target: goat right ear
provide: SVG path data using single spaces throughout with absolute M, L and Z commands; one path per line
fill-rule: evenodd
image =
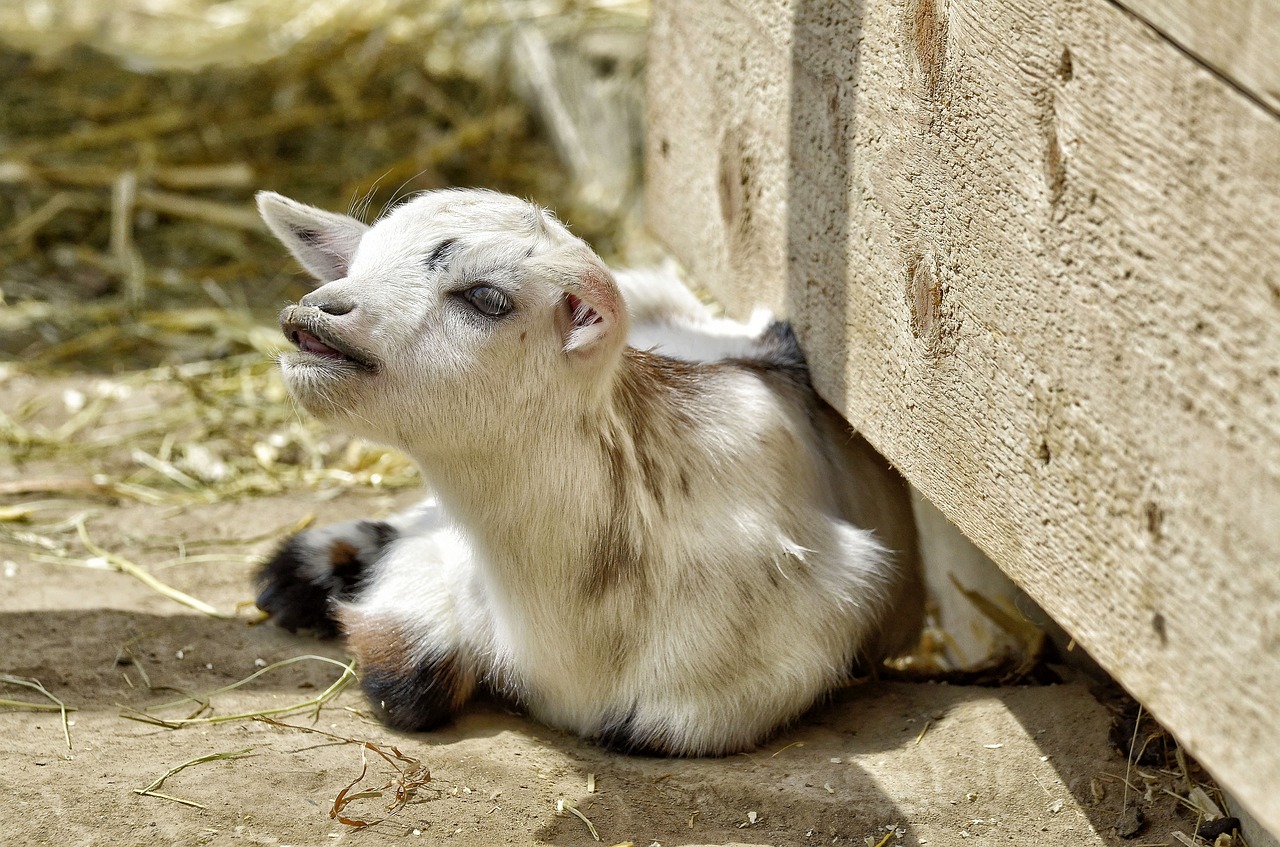
M 353 255 L 368 226 L 352 217 L 329 212 L 295 201 L 273 192 L 261 191 L 256 195 L 259 212 L 267 226 L 309 273 L 322 282 L 330 282 L 347 276 Z

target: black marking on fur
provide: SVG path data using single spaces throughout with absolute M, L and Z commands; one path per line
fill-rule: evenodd
M 273 621 L 291 633 L 302 629 L 315 631 L 321 638 L 334 638 L 338 633 L 338 625 L 331 612 L 330 599 L 331 591 L 329 586 L 317 584 L 306 577 L 305 547 L 300 540 L 300 536 L 296 535 L 286 541 L 260 571 L 256 580 L 259 592 L 256 601 L 258 608 L 270 615 Z
M 773 321 L 758 338 L 758 351 L 751 357 L 724 359 L 726 364 L 752 371 L 768 379 L 788 384 L 792 387 L 816 395 L 812 385 L 806 360 L 791 326 L 787 322 Z
M 432 250 L 425 260 L 425 264 L 428 270 L 443 270 L 451 256 L 458 246 L 457 240 L 452 238 L 444 240 Z
M 670 758 L 674 754 L 664 745 L 654 743 L 651 738 L 641 734 L 636 726 L 636 713 L 634 709 L 626 715 L 606 720 L 602 728 L 594 740 L 603 747 L 611 751 L 631 755 Z
M 396 729 L 416 731 L 432 729 L 450 721 L 462 703 L 464 681 L 454 656 L 446 655 L 435 660 L 423 663 L 407 671 L 376 664 L 362 666 L 360 670 L 362 688 L 373 705 L 378 708 L 384 721 Z
M 379 558 L 388 545 L 399 538 L 399 532 L 390 524 L 383 521 L 361 521 L 358 526 L 361 531 L 372 534 L 378 549 Z
M 775 320 L 771 322 L 760 336 L 760 343 L 769 345 L 761 357 L 778 366 L 803 368 L 807 366 L 805 358 L 793 329 L 789 323 Z

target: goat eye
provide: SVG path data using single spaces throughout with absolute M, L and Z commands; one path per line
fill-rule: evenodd
M 501 291 L 491 286 L 485 285 L 479 285 L 463 291 L 463 298 L 482 314 L 491 317 L 499 317 L 511 311 L 512 305 L 508 297 Z

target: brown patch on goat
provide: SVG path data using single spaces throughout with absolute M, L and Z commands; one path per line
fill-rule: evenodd
M 634 445 L 636 465 L 646 489 L 660 509 L 664 508 L 667 493 L 679 486 L 687 490 L 688 482 L 681 471 L 674 480 L 671 471 L 664 462 L 664 447 L 676 429 L 694 421 L 693 400 L 702 390 L 701 381 L 708 367 L 642 351 L 627 350 L 617 384 L 616 399 Z
M 340 540 L 333 543 L 329 549 L 329 560 L 331 568 L 338 570 L 359 563 L 359 551 L 356 546 L 345 540 Z
M 582 582 L 583 591 L 590 598 L 599 599 L 610 591 L 625 585 L 634 585 L 642 582 L 646 576 L 646 570 L 639 549 L 621 520 L 607 520 L 594 537 L 589 555 L 589 568 Z
M 382 619 L 344 609 L 338 615 L 350 649 L 363 669 L 374 669 L 391 672 L 403 672 L 411 667 L 412 646 L 399 627 Z
M 589 569 L 581 585 L 586 595 L 597 599 L 620 586 L 644 581 L 647 567 L 629 519 L 639 506 L 631 501 L 636 489 L 629 482 L 638 478 L 641 488 L 660 511 L 665 511 L 667 502 L 677 489 L 687 496 L 690 482 L 681 469 L 671 467 L 664 451 L 676 429 L 693 421 L 690 398 L 700 390 L 700 366 L 641 351 L 626 350 L 614 392 L 623 431 L 599 436 L 600 449 L 609 471 L 611 504 L 610 513 L 591 541 Z
M 690 401 L 702 392 L 702 383 L 707 373 L 717 368 L 718 363 L 705 363 L 687 362 L 652 352 L 629 349 L 625 351 L 617 385 L 617 398 L 622 409 L 628 411 L 641 408 L 665 412 L 676 423 L 693 423 L 697 403 Z

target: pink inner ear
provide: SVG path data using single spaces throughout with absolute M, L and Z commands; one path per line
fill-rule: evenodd
M 587 327 L 602 322 L 603 318 L 592 308 L 570 292 L 567 296 L 567 301 L 572 314 L 575 327 Z

